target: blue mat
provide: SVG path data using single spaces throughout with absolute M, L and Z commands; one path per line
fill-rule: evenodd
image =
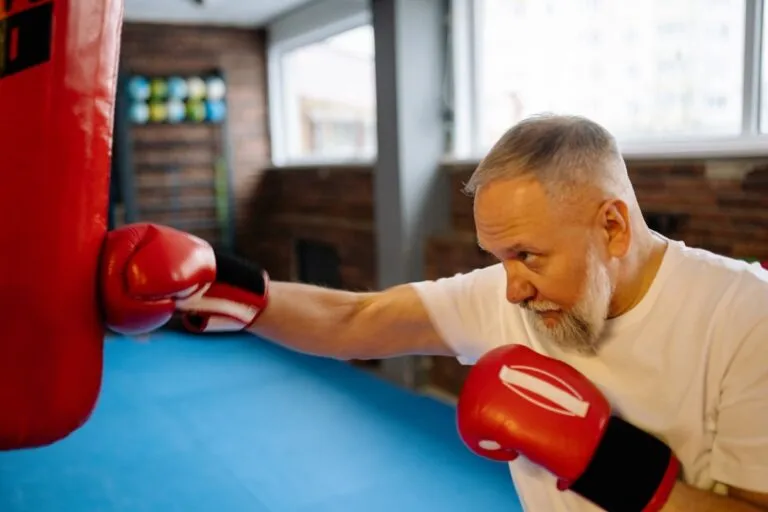
M 253 512 L 408 511 L 439 510 L 443 512 L 476 510 L 514 512 L 521 510 L 506 466 L 481 459 L 467 451 L 456 434 L 453 407 L 395 388 L 346 363 L 296 354 L 246 334 L 199 337 L 161 331 L 142 343 L 120 337 L 107 338 L 103 393 L 92 419 L 80 430 L 60 443 L 41 449 L 0 453 L 0 512 Z

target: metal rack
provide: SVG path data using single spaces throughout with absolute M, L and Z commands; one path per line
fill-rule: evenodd
M 115 117 L 110 209 L 110 229 L 124 223 L 143 222 L 158 222 L 182 230 L 195 233 L 216 233 L 216 236 L 203 236 L 211 244 L 231 251 L 235 250 L 233 175 L 228 120 L 229 107 L 228 98 L 224 98 L 227 114 L 221 122 L 214 123 L 149 123 L 135 126 L 130 117 L 131 101 L 126 87 L 133 73 L 121 72 L 118 82 Z M 162 161 L 147 161 L 140 156 L 148 154 L 166 154 Z M 192 152 L 202 149 L 209 153 L 211 158 L 188 157 Z M 200 75 L 217 74 L 226 80 L 224 73 L 219 69 L 203 71 Z M 189 215 L 202 211 L 213 211 L 214 215 L 207 217 L 193 217 Z M 205 176 L 189 171 L 195 169 L 206 169 Z M 151 132 L 162 135 L 155 140 Z M 191 195 L 191 191 L 206 192 Z M 146 201 L 154 196 L 155 201 Z

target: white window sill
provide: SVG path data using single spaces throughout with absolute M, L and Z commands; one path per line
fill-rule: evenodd
M 763 159 L 768 157 L 768 136 L 748 138 L 700 140 L 678 140 L 626 143 L 622 144 L 624 158 L 629 161 L 707 160 Z M 344 168 L 372 167 L 376 165 L 376 158 L 352 158 L 348 159 L 334 158 L 322 159 L 309 158 L 305 159 L 293 159 L 271 165 L 276 169 L 298 169 L 302 168 L 315 169 L 323 167 Z M 462 156 L 446 155 L 441 161 L 442 165 L 456 167 L 477 165 L 484 155 L 478 154 L 474 156 Z
M 309 159 L 293 159 L 277 163 L 272 163 L 272 169 L 304 169 L 315 170 L 319 168 L 337 168 L 341 169 L 348 168 L 359 168 L 363 167 L 368 168 L 373 167 L 376 163 L 376 159 Z
M 755 158 L 768 157 L 768 137 L 737 138 L 726 138 L 706 140 L 674 140 L 644 143 L 640 142 L 621 144 L 623 156 L 628 160 L 693 159 L 708 159 Z
M 642 142 L 632 142 L 620 143 L 624 158 L 629 161 L 691 160 L 726 159 L 751 159 L 768 158 L 768 136 L 747 138 L 725 138 L 706 140 L 677 140 Z M 477 165 L 484 155 L 457 157 L 448 155 L 444 158 L 442 163 L 450 166 Z

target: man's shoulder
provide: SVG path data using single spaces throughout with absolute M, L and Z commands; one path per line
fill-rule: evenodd
M 502 263 L 495 263 L 486 266 L 474 267 L 461 270 L 452 275 L 439 278 L 441 279 L 484 279 L 497 277 L 504 274 L 504 268 Z
M 671 249 L 676 252 L 674 269 L 666 276 L 672 280 L 684 281 L 693 289 L 709 288 L 722 290 L 743 287 L 748 291 L 758 292 L 762 289 L 768 291 L 768 270 L 764 269 L 759 263 L 724 255 L 702 248 L 688 246 L 680 242 L 671 241 Z
M 437 287 L 447 290 L 453 288 L 457 289 L 488 288 L 503 287 L 505 282 L 504 277 L 504 269 L 502 263 L 498 263 L 487 266 L 468 269 L 460 271 L 450 275 L 445 275 L 421 281 L 409 283 L 418 289 Z
M 768 320 L 768 270 L 764 269 L 760 264 L 723 255 L 702 248 L 688 247 L 681 243 L 675 243 L 672 249 L 676 251 L 675 263 L 666 276 L 667 283 L 664 288 L 667 296 L 687 304 L 686 312 L 690 315 L 696 313 L 703 321 L 706 317 L 711 325 L 723 324 L 729 326 L 729 330 L 737 331 L 734 322 L 744 326 Z

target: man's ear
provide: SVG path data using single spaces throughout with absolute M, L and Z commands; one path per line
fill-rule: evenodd
M 631 240 L 632 234 L 629 210 L 627 204 L 620 199 L 611 199 L 604 202 L 601 206 L 598 213 L 597 220 L 599 229 L 602 231 L 606 245 L 606 249 L 611 257 L 622 258 L 629 249 Z

